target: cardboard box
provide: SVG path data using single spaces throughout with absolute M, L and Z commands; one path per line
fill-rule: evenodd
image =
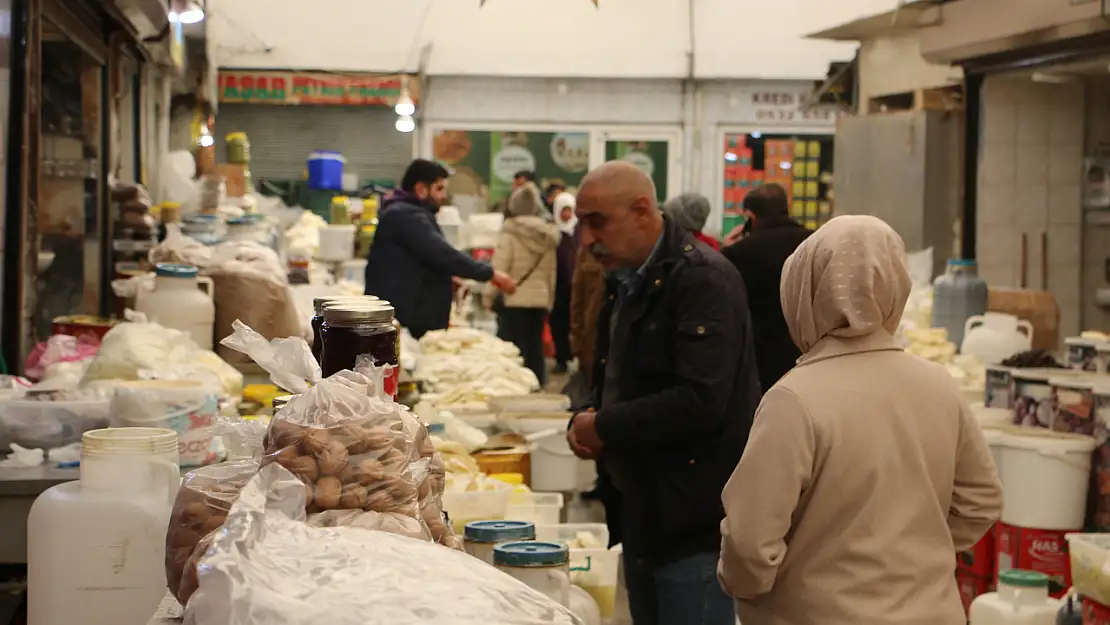
M 989 288 L 988 311 L 1007 313 L 1030 322 L 1034 328 L 1032 344 L 1033 348 L 1055 351 L 1059 348 L 1060 341 L 1059 332 L 1059 309 L 1053 295 L 1048 292 L 1009 288 Z
M 225 178 L 228 198 L 240 198 L 247 194 L 247 179 L 246 177 L 247 165 L 225 163 L 217 166 L 217 175 Z

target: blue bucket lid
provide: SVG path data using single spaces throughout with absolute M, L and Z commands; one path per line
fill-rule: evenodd
M 179 278 L 195 278 L 198 274 L 198 268 L 194 266 L 190 265 L 170 263 L 158 263 L 155 268 L 156 276 L 162 277 Z
M 535 539 L 535 526 L 533 522 L 519 521 L 503 521 L 489 520 L 487 521 L 477 521 L 466 524 L 464 534 L 465 538 L 470 541 L 482 543 L 492 543 Z
M 444 423 L 435 423 L 433 424 L 429 424 L 428 427 L 429 433 L 434 434 L 440 434 L 445 433 L 446 428 Z
M 977 265 L 977 261 L 974 259 L 948 259 L 948 266 L 963 267 L 974 267 Z
M 188 215 L 182 218 L 182 221 L 186 223 L 210 223 L 218 221 L 219 216 L 214 214 L 208 214 L 198 213 L 196 214 Z
M 226 223 L 229 225 L 252 225 L 255 221 L 248 218 L 244 216 L 240 217 L 229 218 Z
M 309 154 L 308 160 L 337 160 L 345 162 L 347 161 L 338 151 L 316 150 Z
M 565 565 L 569 563 L 569 548 L 564 544 L 560 544 L 540 542 L 512 542 L 498 545 L 494 547 L 494 565 L 521 567 L 544 567 Z

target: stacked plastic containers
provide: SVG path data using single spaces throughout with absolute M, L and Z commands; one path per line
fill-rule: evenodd
M 504 543 L 495 546 L 493 557 L 495 566 L 500 570 L 510 575 L 565 607 L 570 606 L 570 573 L 569 566 L 570 558 L 568 545 L 563 544 L 529 541 Z
M 1001 573 L 998 591 L 979 596 L 972 605 L 969 614 L 969 625 L 1055 625 L 1060 602 L 1048 597 L 1049 579 L 1044 574 L 1019 570 L 1012 570 Z
M 987 308 L 989 291 L 986 282 L 978 276 L 976 261 L 967 259 L 950 259 L 947 264 L 947 271 L 934 280 L 932 326 L 946 329 L 949 340 L 957 346 L 961 345 L 967 320 L 972 316 L 985 314 Z

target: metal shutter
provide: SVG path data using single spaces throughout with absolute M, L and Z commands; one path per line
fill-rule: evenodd
M 216 120 L 218 162 L 226 162 L 226 152 L 221 139 L 228 133 L 239 131 L 247 133 L 251 146 L 251 174 L 256 178 L 300 179 L 303 175 L 309 153 L 315 150 L 339 151 L 347 160 L 346 173 L 357 172 L 361 181 L 390 179 L 398 183 L 412 158 L 412 134 L 398 132 L 394 126 L 397 116 L 392 109 L 383 107 L 299 106 L 236 104 L 222 104 Z

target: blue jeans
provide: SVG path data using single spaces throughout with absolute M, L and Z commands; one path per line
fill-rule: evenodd
M 625 578 L 630 608 L 634 625 L 737 625 L 733 600 L 720 588 L 717 576 L 718 553 L 705 553 L 692 556 L 666 565 L 656 567 L 628 556 L 624 557 Z

